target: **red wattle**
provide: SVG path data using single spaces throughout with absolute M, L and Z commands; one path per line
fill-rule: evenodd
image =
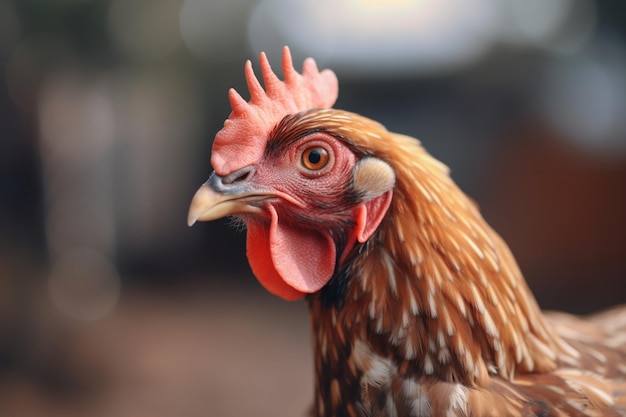
M 290 286 L 283 280 L 273 264 L 269 246 L 269 227 L 257 224 L 249 224 L 247 234 L 247 256 L 251 267 L 254 274 L 265 289 L 269 292 L 288 301 L 297 300 L 303 298 L 306 294 L 296 290 Z
M 271 220 L 269 225 L 263 225 L 256 223 L 251 223 L 248 228 L 247 243 L 247 253 L 250 264 L 256 277 L 267 290 L 276 295 L 288 300 L 294 300 L 302 297 L 307 293 L 313 293 L 321 289 L 331 278 L 335 268 L 336 254 L 335 244 L 328 234 L 279 221 L 278 215 L 273 206 L 267 205 Z

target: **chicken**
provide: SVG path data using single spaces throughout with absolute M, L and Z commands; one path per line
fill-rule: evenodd
M 314 348 L 316 381 L 313 411 L 314 416 L 414 416 L 626 416 L 626 308 L 619 308 L 588 318 L 541 312 L 506 244 L 482 218 L 476 205 L 451 181 L 447 167 L 430 156 L 414 138 L 390 132 L 378 123 L 356 114 L 332 108 L 338 95 L 338 81 L 330 70 L 319 71 L 311 58 L 304 61 L 301 75 L 294 68 L 288 48 L 283 51 L 283 82 L 274 74 L 264 53 L 259 57 L 264 88 L 247 61 L 244 72 L 251 98 L 248 103 L 232 88 L 229 93 L 232 112 L 214 139 L 211 161 L 214 171 L 192 200 L 187 223 L 233 216 L 247 227 L 247 254 L 253 273 L 268 291 L 286 300 L 306 299 L 309 305 Z

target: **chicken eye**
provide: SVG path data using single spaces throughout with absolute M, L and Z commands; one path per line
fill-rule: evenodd
M 330 158 L 328 151 L 324 148 L 319 146 L 315 146 L 305 150 L 302 154 L 301 158 L 301 162 L 304 167 L 308 169 L 313 171 L 317 171 L 325 167 L 328 163 Z

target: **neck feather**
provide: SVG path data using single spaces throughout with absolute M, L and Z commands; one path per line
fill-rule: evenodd
M 372 347 L 377 355 L 391 359 L 405 372 L 473 385 L 483 385 L 492 374 L 511 380 L 516 373 L 549 372 L 556 368 L 559 356 L 566 355 L 572 350 L 553 332 L 545 321 L 506 244 L 485 222 L 474 203 L 462 193 L 449 177 L 447 168 L 424 151 L 415 139 L 390 133 L 397 148 L 389 148 L 386 155 L 377 155 L 390 162 L 398 175 L 392 205 L 386 218 L 375 235 L 360 250 L 349 265 L 347 273 L 349 277 L 342 305 L 330 308 L 327 319 L 313 319 L 314 332 L 327 340 L 354 346 L 356 341 L 348 341 L 343 329 L 350 328 L 349 334 Z M 323 315 L 313 296 L 312 307 L 314 316 Z M 320 327 L 341 328 L 341 337 Z

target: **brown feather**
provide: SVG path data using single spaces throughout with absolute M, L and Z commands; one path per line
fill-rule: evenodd
M 315 414 L 319 416 L 517 416 L 610 416 L 624 413 L 626 364 L 626 309 L 618 310 L 585 320 L 565 315 L 543 315 L 528 288 L 508 247 L 483 219 L 474 203 L 460 191 L 450 178 L 446 167 L 426 153 L 416 139 L 388 132 L 377 123 L 357 115 L 337 110 L 316 110 L 304 114 L 293 128 L 313 125 L 343 140 L 359 154 L 372 155 L 390 164 L 397 176 L 393 200 L 386 218 L 374 236 L 361 247 L 356 248 L 349 261 L 348 282 L 341 305 L 326 305 L 320 293 L 309 296 L 317 373 Z

